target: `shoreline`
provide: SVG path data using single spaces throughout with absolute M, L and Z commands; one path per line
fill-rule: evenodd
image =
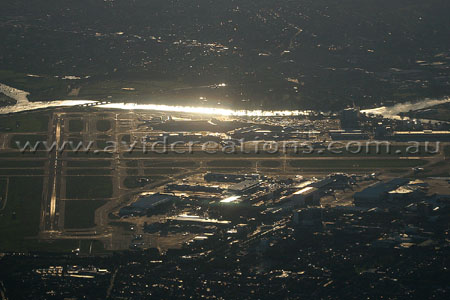
M 208 107 L 182 106 L 171 105 L 153 104 L 121 103 L 104 103 L 95 106 L 100 108 L 124 110 L 144 110 L 203 114 L 223 116 L 240 117 L 285 117 L 306 115 L 312 111 L 304 110 L 285 110 L 275 111 L 253 110 L 237 110 Z M 0 114 L 9 114 L 50 108 L 67 107 L 97 103 L 99 101 L 89 100 L 64 100 L 46 101 L 30 102 L 27 97 L 30 93 L 0 83 L 0 92 L 17 101 L 15 105 L 0 107 Z M 369 114 L 380 115 L 388 119 L 394 119 L 401 120 L 400 113 L 405 113 L 411 110 L 423 109 L 450 102 L 450 97 L 446 97 L 442 99 L 426 99 L 415 102 L 398 103 L 393 106 L 389 107 L 384 106 L 376 108 L 360 110 L 362 113 Z M 424 119 L 417 119 L 423 122 L 446 122 L 436 120 Z

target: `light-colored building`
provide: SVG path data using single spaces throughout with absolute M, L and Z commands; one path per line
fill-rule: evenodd
M 317 187 L 307 186 L 286 197 L 286 200 L 291 201 L 297 206 L 310 205 L 319 205 L 320 203 L 320 191 Z

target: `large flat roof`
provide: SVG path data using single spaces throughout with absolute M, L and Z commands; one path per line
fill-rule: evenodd
M 415 134 L 424 135 L 431 134 L 429 135 L 438 134 L 449 134 L 450 136 L 450 131 L 395 131 L 394 134 L 411 135 Z
M 247 189 L 251 187 L 255 186 L 260 183 L 258 180 L 245 180 L 245 181 L 238 183 L 229 187 L 229 190 L 240 191 Z
M 154 193 L 156 194 L 145 195 L 141 195 L 138 200 L 130 205 L 133 208 L 138 208 L 145 209 L 153 207 L 157 205 L 177 198 L 176 196 L 166 194 Z
M 314 187 L 308 186 L 310 187 L 306 187 L 294 193 L 294 195 L 306 195 L 317 191 L 318 189 Z
M 203 217 L 192 215 L 180 215 L 178 216 L 166 218 L 169 220 L 181 221 L 186 222 L 209 223 L 222 224 L 228 224 L 232 223 L 230 221 L 213 219 L 201 218 Z

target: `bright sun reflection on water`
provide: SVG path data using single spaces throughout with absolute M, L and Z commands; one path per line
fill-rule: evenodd
M 163 111 L 172 112 L 193 113 L 213 115 L 228 116 L 293 116 L 306 115 L 308 112 L 297 110 L 274 111 L 252 110 L 237 110 L 217 108 L 205 107 L 179 106 L 160 105 L 152 104 L 119 103 L 110 103 L 98 106 L 105 108 L 131 110 L 148 110 Z
M 15 105 L 0 107 L 0 115 L 41 109 L 61 107 L 95 105 L 95 107 L 128 110 L 143 110 L 201 114 L 221 116 L 252 117 L 297 116 L 308 115 L 312 111 L 296 110 L 284 110 L 280 111 L 260 110 L 236 110 L 221 108 L 204 107 L 180 106 L 153 104 L 121 103 L 106 103 L 97 105 L 98 101 L 88 100 L 65 100 L 46 102 L 30 102 L 27 97 L 30 93 L 0 83 L 0 92 L 17 101 Z M 412 110 L 423 109 L 445 103 L 450 102 L 450 97 L 442 99 L 426 99 L 416 102 L 399 103 L 393 106 L 389 107 L 384 106 L 370 109 L 360 111 L 368 114 L 379 114 L 386 118 L 397 119 L 401 118 L 398 114 Z M 223 83 L 216 86 L 227 86 Z

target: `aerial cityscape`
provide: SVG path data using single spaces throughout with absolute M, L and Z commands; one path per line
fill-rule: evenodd
M 446 299 L 450 298 L 450 24 L 450 4 L 445 1 L 379 1 L 241 0 L 133 0 L 31 1 L 20 0 L 3 2 L 0 14 L 0 207 L 0 300 L 31 299 Z

